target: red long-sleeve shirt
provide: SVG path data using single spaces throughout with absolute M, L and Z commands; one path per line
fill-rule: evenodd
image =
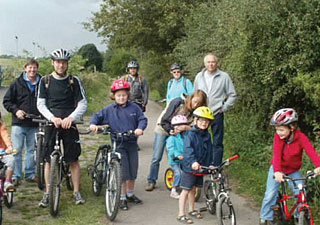
M 294 130 L 294 136 L 293 140 L 291 144 L 285 143 L 285 139 L 280 139 L 279 135 L 276 132 L 274 136 L 273 153 L 273 157 L 272 164 L 274 168 L 274 172 L 282 172 L 288 174 L 298 171 L 302 167 L 302 162 L 303 148 L 306 153 L 312 161 L 316 167 L 320 167 L 320 158 L 315 149 L 305 134 L 304 134 L 299 130 Z M 283 144 L 285 146 L 283 149 Z

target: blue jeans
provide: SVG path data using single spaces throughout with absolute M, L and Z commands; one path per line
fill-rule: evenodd
M 273 167 L 271 164 L 269 171 L 267 181 L 267 185 L 266 190 L 262 204 L 261 208 L 260 217 L 261 219 L 268 220 L 273 220 L 274 214 L 274 212 L 270 207 L 276 204 L 277 198 L 277 196 L 281 183 L 277 182 L 273 177 L 274 173 Z M 302 177 L 300 172 L 298 171 L 287 175 L 293 178 L 300 178 Z M 289 181 L 289 186 L 291 190 L 292 190 L 294 194 L 298 194 L 300 190 L 294 188 L 292 181 Z M 296 181 L 296 184 L 303 184 L 303 181 Z M 297 211 L 296 209 L 295 216 L 296 218 L 297 216 Z
M 171 167 L 174 173 L 173 187 L 177 187 L 180 186 L 181 176 L 181 172 L 180 165 L 178 164 L 174 164 L 176 165 L 171 165 Z
M 211 124 L 211 128 L 213 136 L 213 154 L 214 164 L 215 166 L 219 166 L 221 164 L 223 156 L 223 152 L 224 146 L 223 146 L 224 126 L 224 115 L 223 113 L 219 113 L 215 115 L 215 119 L 213 120 Z
M 148 182 L 156 183 L 158 176 L 160 164 L 160 162 L 162 159 L 166 143 L 166 139 L 170 136 L 161 134 L 155 132 L 155 135 L 153 145 L 153 156 L 151 161 L 150 170 L 147 180 L 148 180 Z
M 15 163 L 13 179 L 17 180 L 21 180 L 22 178 L 22 153 L 24 146 L 25 141 L 26 143 L 26 147 L 25 160 L 24 162 L 25 166 L 24 171 L 25 175 L 25 179 L 31 179 L 35 177 L 35 163 L 34 156 L 35 138 L 35 134 L 38 130 L 38 128 L 36 127 L 28 127 L 16 126 L 12 126 L 11 136 L 13 145 L 13 148 L 18 150 L 18 153 L 15 154 Z

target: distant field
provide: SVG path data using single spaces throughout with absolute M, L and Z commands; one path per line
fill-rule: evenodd
M 21 69 L 23 68 L 23 64 L 25 61 L 25 59 L 12 59 L 0 58 L 0 66 L 3 68 Z

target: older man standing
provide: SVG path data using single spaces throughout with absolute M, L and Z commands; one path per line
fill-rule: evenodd
M 209 105 L 210 109 L 214 112 L 215 118 L 212 123 L 211 127 L 213 135 L 213 140 L 214 162 L 216 166 L 220 165 L 222 161 L 223 153 L 223 146 L 224 124 L 224 113 L 230 109 L 234 104 L 237 98 L 237 95 L 234 86 L 230 77 L 227 73 L 222 71 L 218 69 L 218 59 L 214 54 L 210 53 L 204 57 L 205 68 L 195 76 L 194 87 L 195 90 L 199 89 L 204 91 L 207 95 L 209 100 Z

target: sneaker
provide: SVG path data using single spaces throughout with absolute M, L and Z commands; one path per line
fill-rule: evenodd
M 128 210 L 128 206 L 127 201 L 125 198 L 124 200 L 120 200 L 120 203 L 119 208 L 123 210 Z
M 179 199 L 180 195 L 175 191 L 173 192 L 171 192 L 170 197 L 175 199 Z
M 40 207 L 46 208 L 49 204 L 49 193 L 44 193 L 43 197 L 39 204 Z
M 74 199 L 76 205 L 80 204 L 84 204 L 85 203 L 85 199 L 83 198 L 82 197 L 79 191 L 77 193 L 76 191 L 73 195 Z
M 13 185 L 16 187 L 22 184 L 21 180 L 18 180 L 14 179 L 13 181 Z
M 14 189 L 14 185 L 12 183 L 8 181 L 7 180 L 4 184 L 4 189 L 5 193 L 8 189 Z
M 146 191 L 153 191 L 153 190 L 155 187 L 155 183 L 153 182 L 148 182 L 145 188 Z
M 136 204 L 141 204 L 144 202 L 137 197 L 138 196 L 133 195 L 130 197 L 127 196 L 127 200 L 128 202 L 132 202 Z
M 272 225 L 273 224 L 272 221 L 261 219 L 260 220 L 259 225 Z

